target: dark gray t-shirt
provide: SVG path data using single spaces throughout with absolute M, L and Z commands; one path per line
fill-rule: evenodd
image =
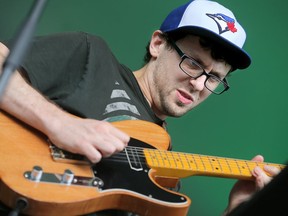
M 69 112 L 82 117 L 110 121 L 115 121 L 127 119 L 138 119 L 145 120 L 162 125 L 162 121 L 156 117 L 143 95 L 135 78 L 131 70 L 125 66 L 119 63 L 105 42 L 100 38 L 93 35 L 82 32 L 69 32 L 35 38 L 22 66 L 26 72 L 32 85 L 50 99 Z

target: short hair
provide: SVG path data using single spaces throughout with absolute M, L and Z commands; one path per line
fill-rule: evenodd
M 233 71 L 233 66 L 231 62 L 232 62 L 229 58 L 229 53 L 224 51 L 221 46 L 208 39 L 204 37 L 200 37 L 200 44 L 203 48 L 207 48 L 211 50 L 211 57 L 216 60 L 222 60 L 231 65 L 232 69 L 229 71 Z M 173 47 L 171 43 L 171 40 L 175 42 L 187 36 L 188 35 L 192 35 L 191 33 L 183 32 L 179 32 L 176 34 L 167 33 L 163 33 L 159 36 L 161 37 L 166 41 L 166 45 L 168 49 L 173 49 Z M 151 59 L 152 58 L 149 47 L 151 41 L 149 41 L 146 47 L 146 52 L 144 56 L 144 64 L 147 64 Z

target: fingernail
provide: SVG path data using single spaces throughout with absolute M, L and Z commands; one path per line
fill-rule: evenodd
M 274 168 L 268 165 L 265 165 L 264 168 L 264 170 L 268 171 L 272 171 L 273 169 Z
M 256 166 L 254 169 L 254 171 L 256 175 L 260 175 L 262 170 L 261 169 L 260 167 Z

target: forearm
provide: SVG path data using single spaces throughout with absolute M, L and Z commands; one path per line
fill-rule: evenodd
M 58 106 L 54 104 L 49 101 L 36 90 L 31 87 L 20 74 L 19 72 L 15 72 L 10 79 L 8 84 L 2 96 L 0 103 L 0 108 L 26 123 L 39 130 L 46 134 L 49 134 L 49 131 L 53 129 L 52 127 L 57 126 L 58 119 L 57 116 L 61 115 L 65 115 L 65 112 L 61 110 Z
M 65 112 L 63 111 L 57 106 L 49 101 L 32 87 L 26 81 L 20 74 L 17 70 L 11 77 L 8 84 L 6 86 L 5 90 L 1 96 L 0 107 L 2 109 L 19 119 L 46 134 L 55 129 L 59 123 L 57 116 L 64 115 Z M 1 69 L 5 60 L 9 53 L 8 48 L 4 44 L 0 43 L 0 63 Z

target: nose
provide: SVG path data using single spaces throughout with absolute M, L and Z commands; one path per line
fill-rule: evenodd
M 190 84 L 193 86 L 194 90 L 201 91 L 205 88 L 205 85 L 204 84 L 206 79 L 206 75 L 203 74 L 202 76 L 195 78 L 191 78 L 190 80 Z

